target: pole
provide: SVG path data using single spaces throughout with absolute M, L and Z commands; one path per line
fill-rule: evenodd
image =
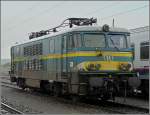
M 114 28 L 114 19 L 113 17 L 112 27 Z

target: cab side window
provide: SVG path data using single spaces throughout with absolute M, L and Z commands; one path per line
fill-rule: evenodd
M 74 48 L 74 44 L 73 37 L 71 34 L 68 39 L 68 49 L 70 49 Z
M 82 46 L 81 35 L 82 34 L 76 33 L 74 35 L 73 33 L 73 38 L 76 49 L 77 48 Z

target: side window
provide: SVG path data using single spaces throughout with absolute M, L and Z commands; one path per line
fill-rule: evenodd
M 78 34 L 73 34 L 74 43 L 76 48 L 81 47 L 82 46 L 81 35 L 82 34 L 76 33 Z
M 60 36 L 57 36 L 55 39 L 55 52 L 57 52 L 57 53 L 61 51 L 61 40 Z
M 131 43 L 131 48 L 133 48 L 134 50 L 135 44 L 133 43 Z
M 19 46 L 15 47 L 17 48 L 16 51 L 17 56 L 19 56 L 20 52 L 20 47 Z
M 28 48 L 24 47 L 24 56 L 28 55 L 26 53 L 27 49 Z
M 54 39 L 50 39 L 50 53 L 54 53 Z
M 149 42 L 142 42 L 140 45 L 140 59 L 149 59 Z
M 70 49 L 74 48 L 74 44 L 73 37 L 71 34 L 68 39 L 68 49 Z
M 29 46 L 24 47 L 24 56 L 31 56 L 38 55 L 42 55 L 42 43 L 37 43 L 39 44 L 36 44 Z
M 39 46 L 39 55 L 42 55 L 42 50 L 43 52 L 42 47 L 42 43 L 40 43 Z
M 67 38 L 66 34 L 64 37 L 63 35 L 63 46 L 62 46 L 65 51 L 66 49 L 66 47 L 67 43 L 66 45 L 67 41 L 66 43 Z

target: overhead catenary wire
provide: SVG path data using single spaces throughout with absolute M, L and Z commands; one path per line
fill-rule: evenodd
M 11 17 L 9 21 L 6 23 L 10 24 L 8 23 L 14 23 L 14 19 L 15 20 L 22 17 L 23 16 L 33 11 L 38 5 L 36 4 L 39 2 L 36 2 L 36 3 L 32 5 L 28 8 L 26 9 L 22 12 L 15 15 Z
M 13 29 L 16 28 L 20 23 L 21 25 L 25 24 L 33 19 L 34 19 L 35 22 L 36 18 L 35 17 L 40 15 L 40 16 L 44 14 L 49 13 L 49 12 L 54 10 L 55 9 L 59 6 L 63 4 L 61 3 L 64 3 L 64 1 L 62 1 L 58 3 L 49 8 L 46 9 L 42 11 L 37 13 L 37 15 L 31 17 L 25 20 L 24 20 L 19 23 L 18 23 L 15 25 L 7 29 L 7 31 L 15 30 Z
M 100 19 L 102 20 L 116 16 L 123 15 L 127 13 L 128 13 L 142 9 L 148 7 L 150 5 L 144 5 L 144 6 L 132 9 L 125 11 L 113 14 L 114 15 L 107 16 Z
M 113 3 L 108 5 L 101 8 L 99 8 L 93 11 L 86 14 L 84 15 L 91 15 L 96 13 L 100 13 L 100 12 L 105 10 L 106 9 L 113 7 L 116 5 L 120 4 L 121 2 L 116 3 L 118 4 L 114 3 L 116 4 Z
M 31 21 L 33 18 L 35 23 L 36 19 L 36 18 L 34 17 L 39 16 L 40 13 L 40 16 L 38 19 L 42 16 L 41 15 L 44 15 L 48 13 L 59 6 L 63 4 L 61 3 L 64 3 L 64 1 L 63 1 L 61 2 L 57 4 L 56 4 L 50 8 L 47 9 L 42 11 L 42 12 L 36 14 L 38 15 L 34 16 L 33 16 L 20 22 L 19 24 L 23 24 L 22 25 L 26 23 Z M 100 9 L 98 9 L 95 11 L 93 12 L 99 11 L 97 10 L 101 10 L 101 11 L 106 8 L 114 6 L 113 4 L 109 4 L 109 5 Z M 7 29 L 7 31 L 15 30 L 13 29 L 15 28 L 19 25 L 15 25 Z M 68 2 L 67 0 L 66 2 Z M 88 14 L 89 14 L 89 13 L 88 12 Z
M 121 13 L 113 14 L 113 15 L 102 18 L 100 20 L 106 19 L 106 18 L 113 17 L 113 16 L 117 16 L 117 15 L 123 15 L 124 13 L 127 13 L 133 11 L 133 10 L 138 10 L 138 9 L 141 9 L 144 8 L 146 6 L 147 7 L 147 5 L 145 5 L 144 7 L 140 7 L 135 9 L 127 10 L 127 11 L 120 12 Z M 49 8 L 41 12 L 41 14 L 40 15 L 43 15 L 47 13 L 48 13 L 53 10 L 52 9 L 54 9 L 60 5 L 62 5 L 62 2 L 59 3 L 54 5 L 53 7 Z M 39 16 L 39 15 L 37 15 L 26 20 L 25 20 L 19 24 L 25 24 L 26 22 L 31 21 L 32 19 L 35 19 L 36 16 Z M 15 25 L 11 28 L 8 29 L 10 31 L 11 29 L 13 29 L 19 25 Z M 36 20 L 33 20 L 36 21 Z M 49 10 L 51 10 L 49 11 Z M 101 10 L 101 11 L 103 11 Z M 63 1 L 64 2 L 64 1 Z M 39 13 L 38 13 L 39 14 Z

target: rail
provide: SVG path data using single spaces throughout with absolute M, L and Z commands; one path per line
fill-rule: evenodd
M 7 111 L 12 114 L 22 114 L 24 113 L 6 104 L 1 102 L 1 108 Z

